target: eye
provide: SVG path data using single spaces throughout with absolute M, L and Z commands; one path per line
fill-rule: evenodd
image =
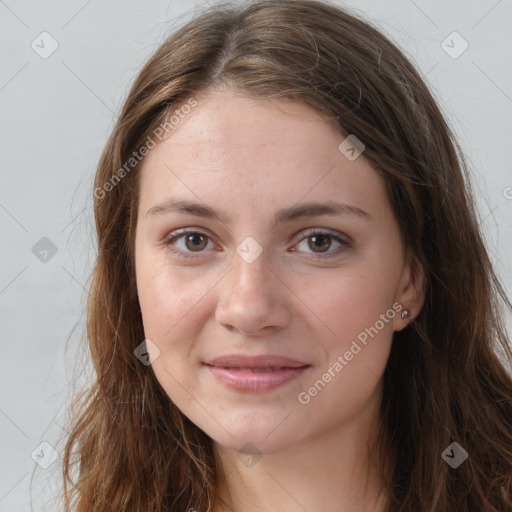
M 351 247 L 351 243 L 346 239 L 336 234 L 328 232 L 316 230 L 313 230 L 295 246 L 294 251 L 299 250 L 310 249 L 315 254 L 321 257 L 331 257 L 339 254 L 339 252 L 345 248 Z M 312 253 L 307 250 L 304 252 L 309 252 L 310 255 Z M 333 248 L 334 246 L 334 250 L 329 250 Z
M 213 243 L 208 235 L 199 231 L 189 230 L 186 231 L 176 232 L 172 234 L 163 241 L 163 245 L 167 246 L 177 257 L 191 258 L 195 257 L 194 253 L 201 253 L 207 248 L 211 249 L 213 247 Z
M 325 231 L 315 230 L 311 230 L 291 251 L 299 251 L 309 253 L 318 258 L 326 258 L 336 256 L 344 249 L 352 246 L 351 242 L 340 235 Z M 213 248 L 214 244 L 209 236 L 201 231 L 189 229 L 172 233 L 162 242 L 173 254 L 179 258 L 192 258 L 199 257 L 201 253 Z

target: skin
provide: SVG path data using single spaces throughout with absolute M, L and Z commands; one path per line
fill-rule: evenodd
M 416 316 L 424 301 L 423 273 L 404 245 L 381 178 L 362 155 L 350 162 L 337 148 L 345 137 L 307 105 L 285 100 L 258 100 L 219 86 L 196 97 L 198 104 L 146 158 L 141 169 L 140 196 L 135 244 L 137 284 L 145 334 L 159 350 L 150 349 L 153 371 L 167 394 L 182 412 L 212 438 L 219 471 L 218 492 L 234 511 L 323 511 L 384 511 L 385 493 L 379 494 L 380 480 L 373 464 L 368 463 L 369 445 L 374 441 L 382 392 L 382 376 L 388 359 L 393 333 L 406 327 L 409 321 L 396 314 L 307 404 L 299 403 L 298 394 L 308 390 L 350 347 L 360 333 L 371 326 L 397 302 Z M 299 378 L 271 391 L 252 393 L 231 390 L 212 376 L 202 362 L 227 353 L 278 354 L 312 365 Z M 369 217 L 350 214 L 318 215 L 275 224 L 275 211 L 301 203 L 338 201 L 361 208 Z M 181 212 L 147 213 L 170 198 L 197 202 L 223 212 L 219 217 L 208 218 Z M 203 233 L 199 251 L 183 237 L 165 246 L 164 240 L 183 227 Z M 235 251 L 248 235 L 262 248 L 262 253 L 250 263 Z M 320 253 L 315 251 L 310 228 L 337 235 L 350 245 L 328 238 L 320 243 Z M 193 257 L 178 257 L 171 249 Z M 229 510 L 218 504 L 214 511 Z

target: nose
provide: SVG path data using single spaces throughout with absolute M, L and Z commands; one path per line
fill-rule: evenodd
M 275 271 L 270 269 L 267 259 L 264 253 L 250 264 L 235 253 L 233 267 L 220 284 L 219 298 L 215 314 L 216 320 L 227 329 L 248 336 L 260 336 L 286 327 L 290 320 L 290 309 L 287 294 L 287 287 L 274 275 Z

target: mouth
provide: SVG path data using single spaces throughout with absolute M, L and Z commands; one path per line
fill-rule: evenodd
M 274 390 L 296 379 L 309 369 L 311 365 L 285 357 L 272 355 L 254 356 L 229 355 L 214 359 L 204 364 L 214 378 L 221 383 L 231 389 L 241 392 L 259 393 Z
M 285 367 L 281 367 L 259 368 L 249 368 L 227 367 L 218 367 L 216 368 L 221 368 L 226 370 L 245 371 L 257 373 L 263 373 L 274 372 L 285 369 L 290 369 L 292 368 Z

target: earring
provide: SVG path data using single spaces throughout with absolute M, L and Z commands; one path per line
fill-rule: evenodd
M 407 309 L 405 309 L 401 314 L 401 318 L 403 319 L 408 318 L 409 322 L 413 322 L 414 320 L 414 319 L 411 315 L 409 310 Z

